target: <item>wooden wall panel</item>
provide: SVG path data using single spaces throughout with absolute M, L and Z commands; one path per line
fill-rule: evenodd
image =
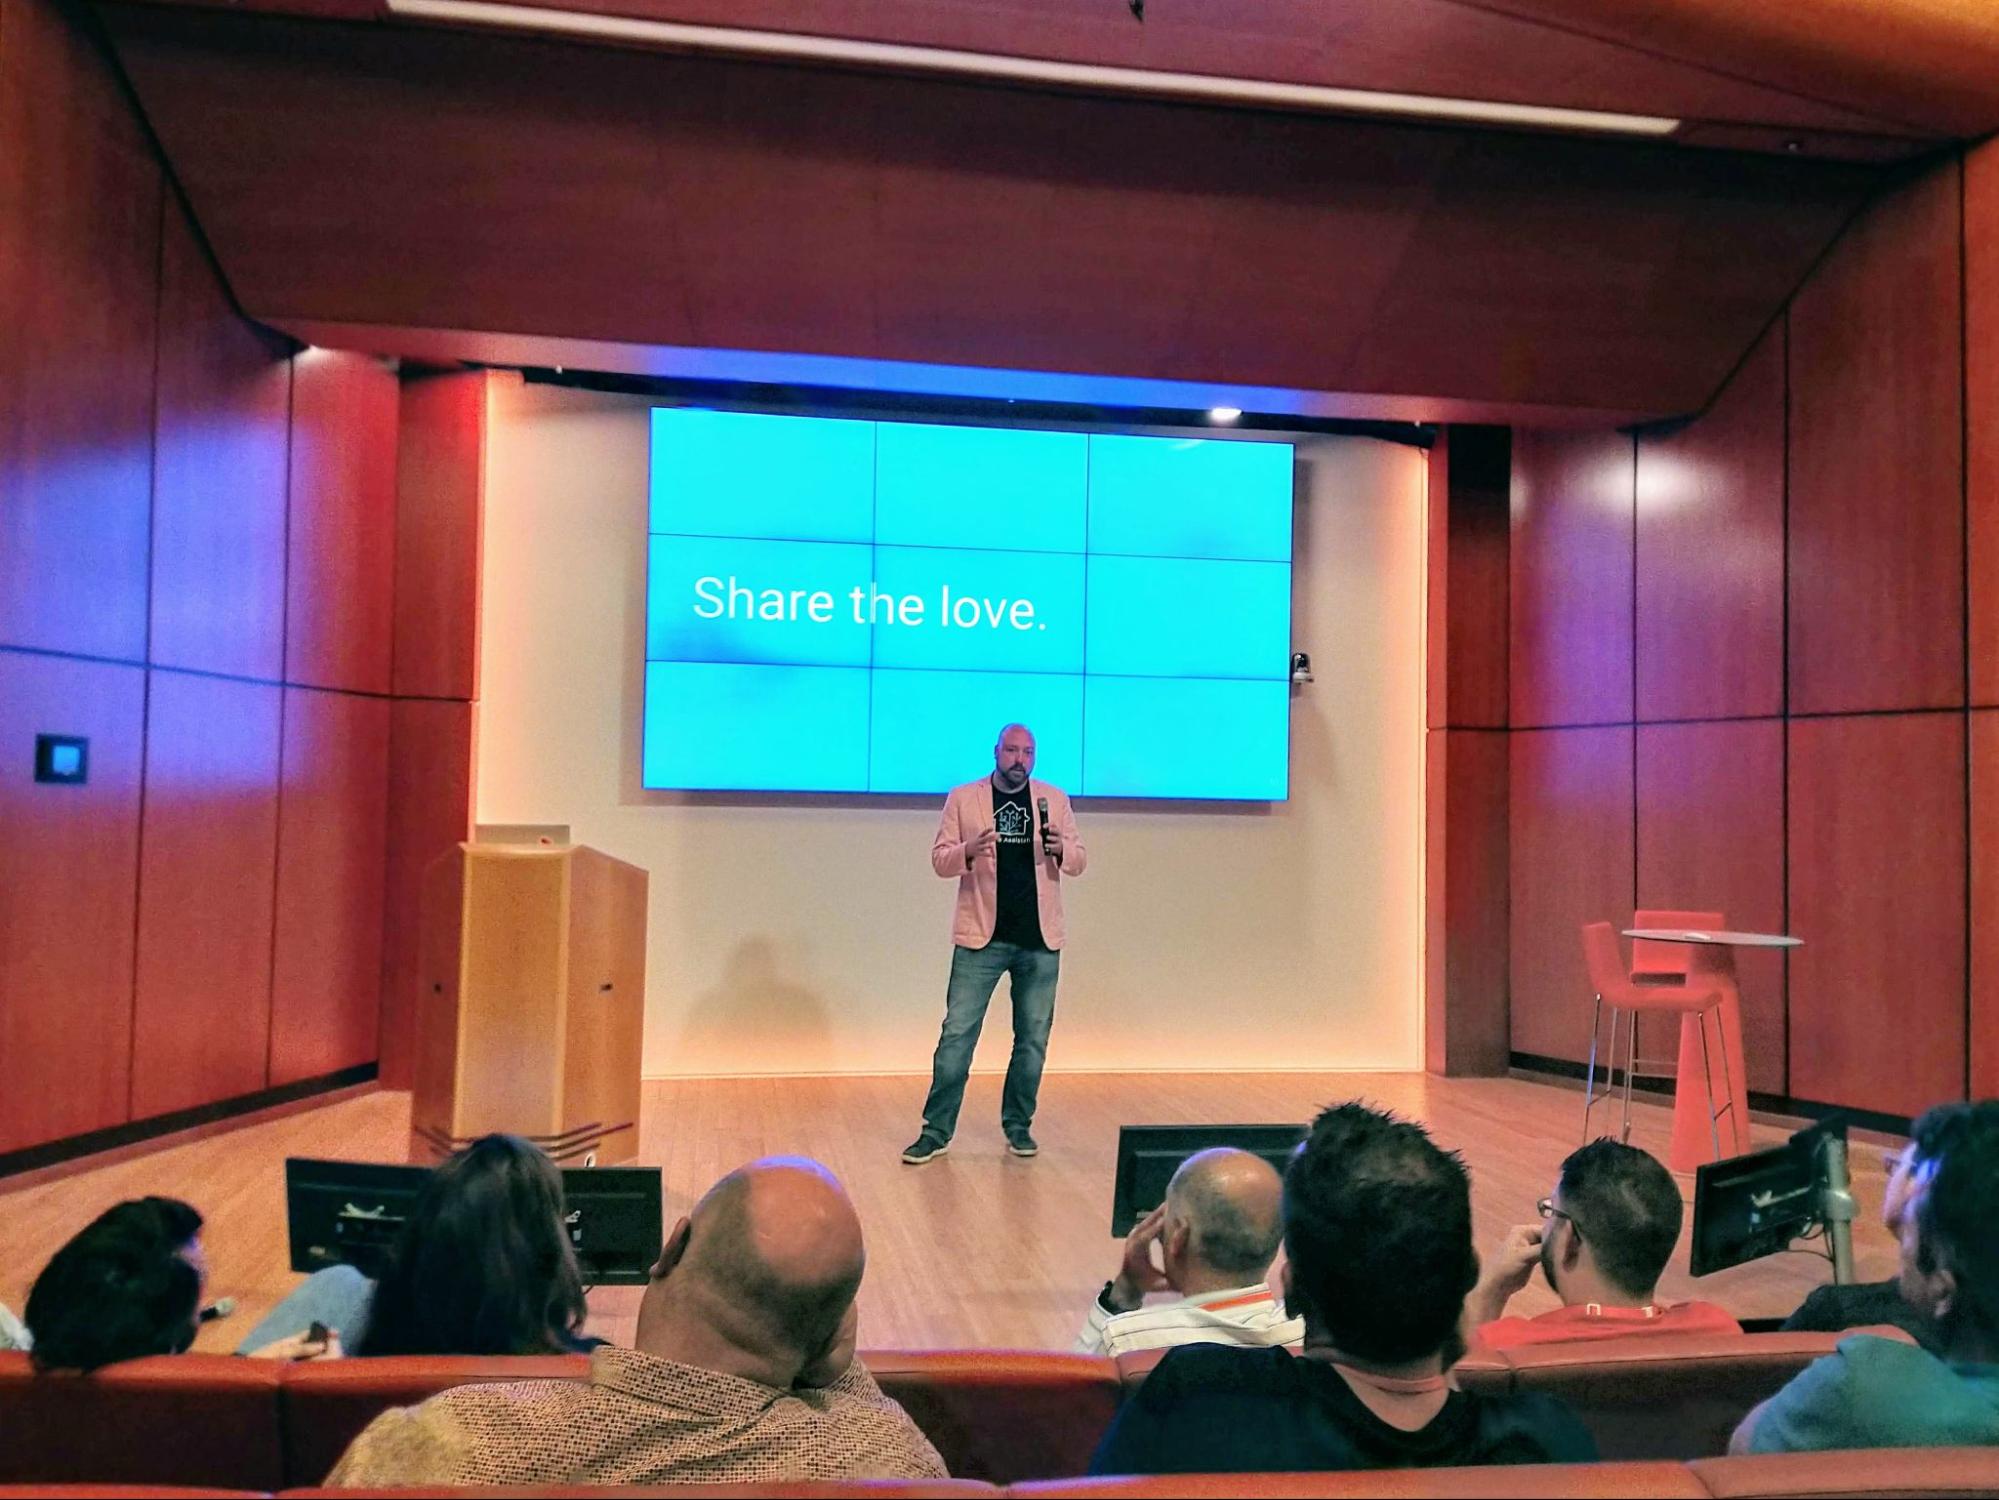
M 6 41 L 0 52 L 0 643 L 140 661 L 145 656 L 156 267 L 162 174 L 130 108 L 80 31 L 51 6 L 10 1 L 5 10 Z
M 1405 0 L 1393 6 L 1346 0 L 1282 9 L 1240 2 L 1154 8 L 1138 27 L 1122 11 L 1052 0 L 1018 0 L 999 6 L 966 0 L 899 6 L 861 0 L 649 0 L 620 10 L 659 21 L 790 31 L 909 46 L 1032 56 L 1053 61 L 1472 98 L 1494 97 L 1493 78 L 1506 78 L 1506 98 L 1522 102 L 1667 114 L 1693 122 L 1754 121 L 1791 126 L 1807 151 L 1827 149 L 1821 132 L 1919 132 L 1887 121 L 1925 120 L 1930 135 L 1976 135 L 1999 125 L 1992 81 L 1999 64 L 1993 28 L 1974 7 L 1822 6 L 1797 14 L 1726 0 L 1607 6 L 1600 0 L 1509 0 L 1476 5 L 1457 0 Z M 268 0 L 259 10 L 373 20 L 378 12 L 366 0 Z M 590 13 L 612 7 L 573 1 L 555 8 Z
M 279 343 L 236 316 L 207 256 L 175 203 L 166 210 L 161 264 L 159 382 L 156 421 L 150 660 L 161 665 L 274 681 L 284 672 L 287 465 L 291 365 Z
M 1790 316 L 1790 488 L 1789 637 L 1790 712 L 1815 713 L 1954 706 L 1964 703 L 1964 545 L 1959 172 L 1953 162 L 1874 204 L 1795 299 Z
M 305 679 L 389 691 L 394 570 L 396 381 L 380 363 L 345 355 L 309 355 L 301 443 L 293 451 L 289 346 L 240 318 L 179 198 L 163 196 L 161 166 L 124 86 L 77 8 L 61 0 L 0 0 L 0 737 L 0 888 L 0 1153 L 266 1087 L 274 949 L 283 966 L 284 1024 L 274 1058 L 287 1080 L 369 1060 L 379 1012 L 389 702 L 295 693 L 300 716 L 282 764 L 291 789 L 284 931 L 274 912 L 287 617 Z M 82 789 L 34 786 L 29 776 L 35 730 L 80 732 L 91 737 L 91 781 Z
M 1515 731 L 1510 742 L 1510 1032 L 1513 1051 L 1580 1062 L 1588 1056 L 1589 1002 L 1579 936 L 1582 924 L 1603 919 L 1626 926 L 1634 906 L 1633 730 L 1622 728 Z
M 480 555 L 487 379 L 483 372 L 407 376 L 401 385 L 397 457 L 397 502 L 394 615 L 394 692 L 401 697 L 476 698 Z
M 1999 140 L 1968 152 L 1964 166 L 1965 362 L 1965 438 L 1969 600 L 1969 682 L 1973 704 L 1999 706 Z
M 1426 1068 L 1453 1076 L 1501 1074 L 1507 1069 L 1510 1040 L 1508 1013 L 1508 734 L 1502 730 L 1432 730 L 1426 735 L 1428 840 L 1426 854 Z
M 1970 903 L 1969 1098 L 1999 1098 L 1999 711 L 1974 711 L 1970 716 Z
M 1637 747 L 1637 907 L 1721 911 L 1731 929 L 1782 932 L 1785 922 L 1784 725 L 1778 718 L 1737 722 L 1640 726 Z M 1750 1088 L 1780 1095 L 1786 1089 L 1785 960 L 1780 952 L 1744 950 L 1736 954 Z
M 155 671 L 150 674 L 135 1003 L 132 1108 L 142 1118 L 249 1093 L 265 1086 L 269 1018 L 282 690 L 275 686 Z
M 1655 720 L 1775 715 L 1784 709 L 1784 619 L 1785 340 L 1782 320 L 1768 331 L 1709 410 L 1683 429 L 1639 436 L 1637 449 L 1635 669 L 1638 719 Z
M 1503 428 L 1457 426 L 1440 433 L 1428 459 L 1428 556 L 1429 628 L 1433 644 L 1426 695 L 1429 727 L 1498 728 L 1506 726 L 1508 710 L 1508 614 L 1510 432 Z
M 396 700 L 392 708 L 380 1054 L 382 1082 L 391 1087 L 409 1088 L 413 1061 L 420 905 L 425 871 L 434 860 L 471 835 L 476 704 L 444 700 Z
M 1788 850 L 1791 931 L 1805 942 L 1791 958 L 1789 1091 L 1797 1097 L 1908 1116 L 1963 1094 L 1966 1065 L 1966 715 L 1940 713 L 1792 720 L 1788 756 Z
M 395 527 L 397 381 L 383 365 L 364 356 L 309 349 L 294 361 L 290 480 L 289 582 L 287 596 L 286 680 L 294 684 L 386 693 L 391 686 Z
M 1508 1053 L 1507 621 L 1511 436 L 1505 429 L 1459 426 L 1440 434 L 1427 459 L 1429 657 L 1426 690 L 1425 987 L 1426 1067 L 1456 1076 L 1504 1072 Z
M 375 1059 L 379 1023 L 391 704 L 387 699 L 292 688 L 285 695 L 272 988 L 269 1084 L 276 1086 L 328 1074 Z
M 142 669 L 0 651 L 0 917 L 0 1059 L 6 1059 L 0 1095 L 0 1153 L 123 1122 L 127 1117 L 145 683 Z M 36 785 L 31 776 L 36 733 L 73 733 L 89 737 L 89 781 L 82 787 Z
M 1510 720 L 1515 727 L 1629 722 L 1632 718 L 1632 607 L 1634 450 L 1632 438 L 1618 433 L 1520 432 L 1512 451 L 1510 591 Z
M 413 28 L 340 26 L 166 6 L 100 4 L 120 56 L 248 311 L 293 330 L 315 323 L 446 331 L 459 358 L 487 331 L 1034 371 L 1198 380 L 1346 393 L 1343 410 L 1438 419 L 1450 399 L 1594 412 L 1603 420 L 1674 415 L 1704 402 L 1880 178 L 1878 170 L 1792 156 L 1247 110 L 793 66 L 775 88 L 768 63 Z M 548 184 L 561 184 L 563 213 L 547 212 Z

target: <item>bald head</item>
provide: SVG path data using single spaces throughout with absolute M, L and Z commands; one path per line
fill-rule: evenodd
M 994 749 L 995 781 L 1008 792 L 1018 791 L 1032 776 L 1035 760 L 1035 742 L 1031 731 L 1024 725 L 1013 723 L 1003 727 Z
M 729 1173 L 704 1195 L 685 1223 L 684 1238 L 669 1244 L 654 1285 L 664 1292 L 653 1322 L 663 1327 L 696 1319 L 716 1338 L 778 1366 L 791 1362 L 811 1364 L 838 1338 L 863 1276 L 865 1251 L 859 1218 L 838 1179 L 825 1166 L 806 1158 L 765 1158 Z M 642 1308 L 641 1347 L 648 1343 L 646 1310 Z
M 1170 1182 L 1166 1198 L 1169 1214 L 1188 1226 L 1188 1256 L 1228 1280 L 1245 1283 L 1264 1278 L 1282 1240 L 1282 1181 L 1275 1169 L 1258 1156 L 1234 1148 L 1218 1147 L 1197 1153 L 1182 1164 Z

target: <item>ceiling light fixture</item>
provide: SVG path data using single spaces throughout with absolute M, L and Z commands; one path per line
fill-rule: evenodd
M 1393 117 L 1462 124 L 1655 137 L 1670 135 L 1681 123 L 1675 118 L 1057 61 L 944 48 L 863 41 L 817 35 L 646 20 L 479 0 L 386 0 L 389 11 L 398 17 L 705 53 L 920 72 L 1076 88 L 1082 90 L 1353 115 Z

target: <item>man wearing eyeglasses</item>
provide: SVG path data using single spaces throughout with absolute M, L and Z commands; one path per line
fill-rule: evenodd
M 1851 1334 L 1742 1420 L 1729 1445 L 1732 1454 L 1898 1447 L 1999 1447 L 1999 1232 L 1999 1100 L 1941 1106 L 1915 1123 L 1918 1154 L 1896 1213 L 1901 1297 L 1933 1326 L 1928 1348 L 1864 1333 Z M 1936 1154 L 1922 1155 L 1924 1141 Z
M 1661 1303 L 1656 1286 L 1677 1244 L 1684 1216 L 1684 1202 L 1668 1170 L 1646 1152 L 1602 1137 L 1566 1158 L 1555 1193 L 1539 1202 L 1540 1223 L 1514 1227 L 1500 1251 L 1490 1258 L 1465 1308 L 1467 1342 L 1486 1350 L 1656 1333 L 1741 1333 L 1741 1325 L 1721 1307 L 1703 1302 Z M 1527 1285 L 1537 1264 L 1564 1306 L 1534 1317 L 1504 1317 L 1505 1304 Z
M 1937 1324 L 1909 1304 L 1902 1294 L 1898 1277 L 1879 1282 L 1852 1284 L 1828 1284 L 1815 1289 L 1783 1324 L 1783 1331 L 1834 1332 L 1887 1325 L 1900 1327 L 1933 1353 L 1940 1353 Z M 1883 1221 L 1886 1228 L 1899 1239 L 1920 1184 L 1970 1116 L 1968 1106 L 1940 1106 L 1919 1119 L 1913 1139 L 1886 1155 Z

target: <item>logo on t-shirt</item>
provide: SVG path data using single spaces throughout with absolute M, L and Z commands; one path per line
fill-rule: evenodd
M 1030 819 L 1026 807 L 1008 801 L 996 809 L 995 820 L 996 831 L 1001 841 L 1012 843 L 1026 843 L 1030 836 Z

